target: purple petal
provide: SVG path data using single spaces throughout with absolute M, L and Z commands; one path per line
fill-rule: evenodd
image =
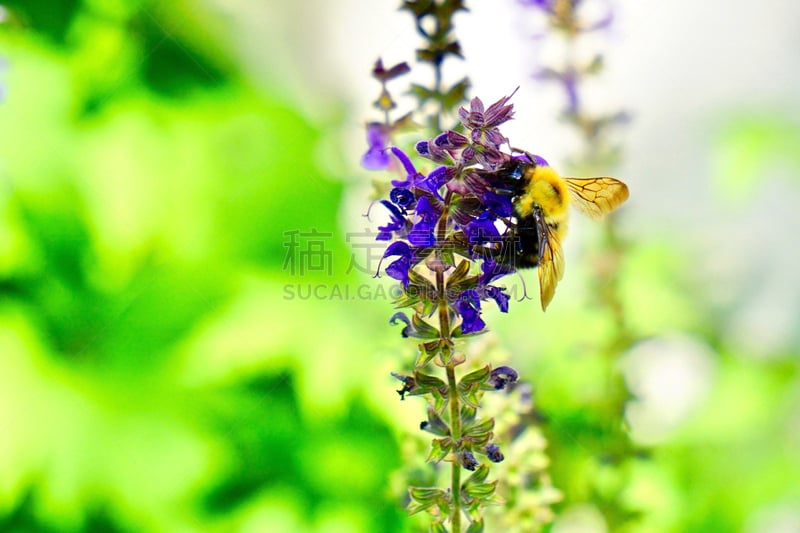
M 507 313 L 509 308 L 509 302 L 510 296 L 504 292 L 501 288 L 493 286 L 489 286 L 486 290 L 487 296 L 493 299 L 496 303 L 501 312 Z
M 397 312 L 390 318 L 389 323 L 392 325 L 396 325 L 398 321 L 403 322 L 405 325 L 401 333 L 402 337 L 408 338 L 413 329 L 410 319 L 402 312 Z
M 495 127 L 513 118 L 513 104 L 506 105 L 506 103 L 513 95 L 504 97 L 491 105 L 485 112 L 485 127 Z
M 487 210 L 498 217 L 509 217 L 512 215 L 513 209 L 511 197 L 507 195 L 501 195 L 491 191 L 487 191 L 482 197 L 481 199 Z
M 410 206 L 414 203 L 415 198 L 413 193 L 409 190 L 405 188 L 395 187 L 390 193 L 390 199 L 392 203 L 401 207 L 406 208 Z
M 496 390 L 500 390 L 506 387 L 508 384 L 516 382 L 518 378 L 518 373 L 513 368 L 506 366 L 501 366 L 492 370 L 488 383 L 493 386 Z
M 491 443 L 485 447 L 484 451 L 487 456 L 492 462 L 497 463 L 501 462 L 505 459 L 497 444 Z
M 487 242 L 496 242 L 500 235 L 493 221 L 485 217 L 479 217 L 466 225 L 465 229 L 470 244 L 483 244 Z
M 390 164 L 390 159 L 383 149 L 375 149 L 371 148 L 363 155 L 361 162 L 362 167 L 368 170 L 379 170 L 386 169 Z
M 513 266 L 498 262 L 491 257 L 485 257 L 481 265 L 482 274 L 479 278 L 479 285 L 484 286 L 499 278 L 516 271 Z
M 470 103 L 470 109 L 471 113 L 484 113 L 484 106 L 482 101 L 479 97 L 474 97 Z
M 387 168 L 390 163 L 390 158 L 385 152 L 389 138 L 389 128 L 383 124 L 375 122 L 367 124 L 367 141 L 369 148 L 362 158 L 361 165 L 368 170 L 378 170 Z
M 416 214 L 421 217 L 422 220 L 430 223 L 434 223 L 438 217 L 438 213 L 432 204 L 427 196 L 423 196 L 418 199 L 416 210 Z
M 399 148 L 393 146 L 390 149 L 391 151 L 400 161 L 409 177 L 414 176 L 418 174 L 413 164 L 408 156 Z
M 540 156 L 532 154 L 533 162 L 538 166 L 549 166 L 549 164 L 545 159 Z
M 480 316 L 480 299 L 476 290 L 469 290 L 462 293 L 456 303 L 456 308 L 462 318 L 461 328 L 463 333 L 470 333 L 479 331 L 485 328 L 485 323 Z
M 383 255 L 384 258 L 388 257 L 395 256 L 411 257 L 413 253 L 411 249 L 407 243 L 401 241 L 397 241 L 388 246 Z
M 413 246 L 426 247 L 433 246 L 435 243 L 434 230 L 434 225 L 425 221 L 421 221 L 413 226 L 411 230 L 408 234 L 408 240 Z
M 401 281 L 404 287 L 408 287 L 409 283 L 409 270 L 412 262 L 406 257 L 401 257 L 393 262 L 388 266 L 386 267 L 385 271 L 388 276 L 399 281 Z

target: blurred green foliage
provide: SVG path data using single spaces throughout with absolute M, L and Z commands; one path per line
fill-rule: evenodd
M 763 181 L 784 177 L 788 180 L 796 181 L 800 175 L 800 124 L 778 111 L 768 111 L 760 110 L 741 112 L 720 121 L 723 125 L 714 154 L 716 184 L 718 195 L 739 207 L 758 194 L 758 187 Z
M 210 21 L 213 16 L 189 2 L 6 2 L 10 17 L 2 36 L 8 97 L 0 109 L 0 220 L 0 387 L 4 391 L 0 403 L 0 531 L 288 531 L 399 531 L 402 513 L 385 487 L 389 472 L 399 465 L 394 433 L 356 385 L 368 370 L 322 376 L 303 371 L 315 358 L 340 357 L 325 337 L 350 318 L 369 314 L 368 308 L 320 325 L 330 310 L 307 313 L 308 302 L 282 303 L 281 285 L 290 279 L 285 268 L 287 230 L 337 229 L 343 186 L 319 170 L 309 157 L 323 134 L 276 94 L 255 89 Z M 349 252 L 338 231 L 326 244 L 339 260 Z M 338 270 L 334 282 L 350 279 Z M 357 351 L 355 341 L 341 349 Z

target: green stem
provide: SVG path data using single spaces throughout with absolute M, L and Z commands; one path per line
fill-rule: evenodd
M 450 314 L 449 303 L 447 299 L 446 286 L 441 251 L 441 245 L 446 239 L 449 208 L 452 197 L 452 191 L 448 191 L 445 196 L 442 214 L 437 224 L 436 232 L 437 246 L 435 250 L 435 256 L 437 261 L 436 272 L 436 286 L 438 297 L 438 310 L 441 341 L 452 349 Z M 461 437 L 461 427 L 460 408 L 455 369 L 457 363 L 450 359 L 445 362 L 448 384 L 448 393 L 450 413 L 450 423 L 451 437 L 457 448 Z M 451 487 L 452 506 L 451 511 L 451 533 L 461 533 L 461 466 L 457 459 L 452 462 Z M 451 351 L 450 357 L 454 356 Z
M 449 391 L 450 422 L 451 436 L 457 448 L 461 437 L 461 429 L 460 409 L 456 378 L 455 373 L 455 365 L 451 363 L 446 366 Z M 451 533 L 460 533 L 461 529 L 461 484 L 460 480 L 461 474 L 461 466 L 458 460 L 452 461 L 451 486 L 452 503 L 451 518 Z
M 444 343 L 451 344 L 451 329 L 449 311 L 449 304 L 447 300 L 446 284 L 444 278 L 444 265 L 442 261 L 441 246 L 445 242 L 447 235 L 447 226 L 450 204 L 453 192 L 448 190 L 445 196 L 442 213 L 437 223 L 436 230 L 436 239 L 437 245 L 435 249 L 435 256 L 437 263 L 435 274 L 436 278 L 436 287 L 438 298 L 438 309 L 440 332 L 440 338 Z
M 384 123 L 387 127 L 391 125 L 390 118 L 390 111 L 388 108 L 384 108 Z M 382 93 L 383 95 L 386 91 L 386 81 L 382 82 L 382 89 L 383 89 Z

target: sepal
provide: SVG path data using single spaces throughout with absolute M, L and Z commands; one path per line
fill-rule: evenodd
M 477 446 L 484 446 L 488 443 L 492 436 L 492 432 L 495 422 L 493 418 L 488 418 L 480 420 L 476 423 L 464 428 L 463 433 L 463 437 L 468 440 L 473 444 Z
M 466 533 L 482 533 L 484 530 L 484 523 L 482 519 L 478 519 L 471 522 L 469 526 L 466 530 Z
M 431 444 L 431 449 L 427 458 L 426 457 L 426 462 L 439 463 L 450 453 L 453 447 L 453 441 L 449 437 L 441 439 L 434 439 Z
M 433 407 L 429 406 L 428 409 L 428 419 L 420 424 L 420 429 L 428 432 L 440 437 L 448 437 L 451 435 L 449 426 L 445 421 Z
M 496 480 L 491 482 L 474 484 L 464 488 L 465 494 L 474 499 L 478 499 L 484 501 L 490 499 L 495 493 L 498 481 Z
M 409 490 L 411 501 L 407 507 L 409 514 L 413 515 L 429 509 L 434 506 L 449 506 L 449 497 L 444 489 L 423 487 L 410 487 Z
M 443 522 L 438 520 L 433 522 L 432 522 L 430 526 L 430 533 L 448 533 L 448 531 L 445 526 Z

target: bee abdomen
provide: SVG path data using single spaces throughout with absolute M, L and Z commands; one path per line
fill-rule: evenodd
M 539 239 L 534 216 L 531 215 L 520 219 L 514 231 L 514 239 L 516 246 L 516 252 L 513 258 L 515 268 L 531 268 L 536 267 L 539 263 Z

